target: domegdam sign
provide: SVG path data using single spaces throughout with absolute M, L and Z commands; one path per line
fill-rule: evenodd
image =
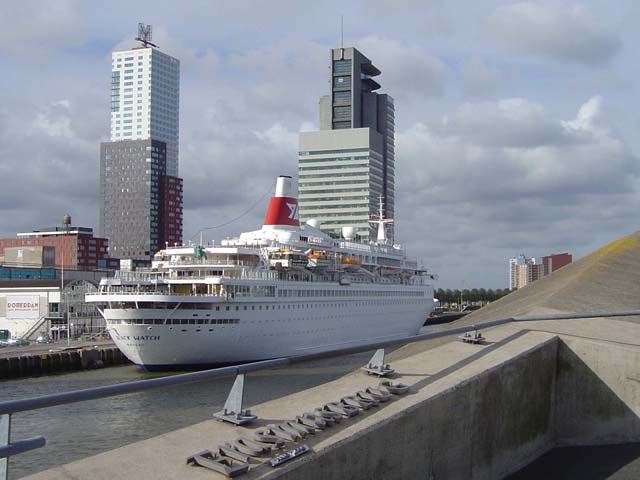
M 40 297 L 37 295 L 32 295 L 28 296 L 6 296 L 6 318 L 19 318 L 28 319 L 39 318 L 40 303 Z

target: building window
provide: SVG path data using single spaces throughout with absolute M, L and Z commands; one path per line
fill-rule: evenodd
M 334 64 L 334 73 L 337 74 L 346 74 L 351 73 L 352 66 L 352 62 L 349 58 L 345 60 L 340 60 L 334 61 L 333 66 Z
M 334 78 L 334 87 L 339 88 L 350 88 L 351 86 L 351 76 L 339 76 Z

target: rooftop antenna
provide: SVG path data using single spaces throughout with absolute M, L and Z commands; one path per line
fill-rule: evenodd
M 146 49 L 149 46 L 159 48 L 158 46 L 151 42 L 152 38 L 152 25 L 146 25 L 143 23 L 138 23 L 138 36 L 134 39 L 141 42 Z
M 345 16 L 341 15 L 341 48 L 344 48 L 344 30 L 343 19 L 344 17 Z

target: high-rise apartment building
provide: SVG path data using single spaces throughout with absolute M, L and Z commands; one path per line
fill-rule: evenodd
M 167 144 L 167 175 L 178 176 L 179 130 L 179 117 L 180 61 L 152 47 L 148 46 L 112 53 L 111 86 L 111 142 L 150 139 L 162 141 Z
M 572 262 L 572 255 L 568 253 L 554 254 L 538 258 L 529 258 L 522 254 L 517 257 L 513 257 L 509 261 L 510 289 L 512 290 L 521 288 L 543 277 Z
M 111 142 L 101 143 L 100 172 L 100 235 L 109 238 L 109 253 L 112 258 L 148 260 L 160 249 L 182 241 L 182 222 L 183 202 L 182 179 L 178 177 L 179 99 L 179 61 L 159 51 L 150 41 L 150 27 L 140 24 L 138 38 L 144 45 L 124 51 L 113 52 L 111 75 Z
M 370 238 L 371 228 L 370 220 L 378 215 L 379 199 L 383 199 L 384 214 L 388 218 L 394 218 L 394 190 L 395 166 L 394 123 L 395 113 L 393 100 L 389 95 L 375 93 L 381 86 L 373 79 L 381 73 L 368 58 L 354 48 L 337 48 L 331 50 L 330 67 L 330 94 L 320 98 L 320 132 L 300 132 L 298 183 L 300 211 L 300 220 L 318 219 L 321 229 L 339 238 L 343 227 L 353 226 L 360 237 Z M 389 238 L 393 238 L 392 226 L 387 233 Z
M 167 149 L 165 142 L 153 140 L 134 140 L 101 143 L 100 210 L 100 235 L 109 238 L 109 252 L 111 257 L 118 258 L 148 259 L 167 244 L 172 244 L 182 242 L 182 179 L 166 175 Z

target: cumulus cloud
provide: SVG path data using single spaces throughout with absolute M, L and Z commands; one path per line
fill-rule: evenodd
M 427 53 L 416 45 L 406 44 L 392 39 L 375 36 L 368 36 L 356 42 L 357 48 L 367 55 L 382 72 L 381 83 L 385 92 L 393 92 L 392 96 L 410 101 L 419 98 L 442 97 L 445 92 L 448 69 L 442 61 L 436 57 Z
M 547 117 L 542 106 L 521 98 L 511 98 L 494 102 L 466 103 L 460 106 L 451 116 L 444 119 L 443 130 L 445 134 L 463 137 L 477 145 L 511 147 L 531 147 L 565 142 L 569 139 L 559 122 Z
M 444 129 L 418 124 L 400 133 L 397 140 L 397 154 L 405 163 L 397 168 L 398 210 L 404 213 L 397 225 L 401 232 L 411 232 L 409 245 L 420 251 L 416 238 L 429 238 L 428 256 L 445 269 L 457 264 L 456 272 L 465 267 L 460 255 L 467 254 L 485 258 L 496 279 L 509 257 L 527 249 L 535 249 L 530 256 L 585 247 L 583 240 L 596 232 L 602 237 L 612 230 L 632 229 L 627 220 L 638 205 L 639 159 L 628 146 L 603 125 L 601 97 L 594 97 L 585 101 L 570 120 L 556 120 L 540 106 L 523 99 L 513 99 L 461 106 Z M 481 283 L 481 278 L 474 269 L 473 276 Z M 446 270 L 444 279 L 451 281 Z M 502 263 L 495 261 L 502 255 Z
M 498 7 L 488 19 L 488 29 L 500 45 L 516 53 L 534 56 L 557 61 L 587 65 L 599 65 L 607 62 L 617 53 L 621 46 L 621 42 L 617 35 L 608 29 L 582 6 L 559 3 L 541 3 L 524 2 Z

